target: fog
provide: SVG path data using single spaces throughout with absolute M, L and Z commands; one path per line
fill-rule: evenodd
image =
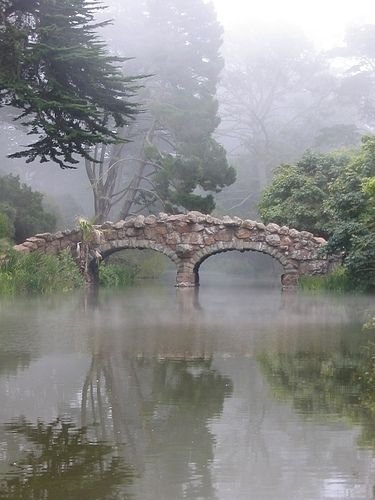
M 197 0 L 193 2 L 153 0 L 107 0 L 107 9 L 97 13 L 97 20 L 113 19 L 112 24 L 96 29 L 112 55 L 126 58 L 125 62 L 116 62 L 126 76 L 140 78 L 135 81 L 136 89 L 130 101 L 137 103 L 139 112 L 125 127 L 116 129 L 116 134 L 128 142 L 115 145 L 99 145 L 91 150 L 92 161 L 76 158 L 79 162 L 74 169 L 61 170 L 58 165 L 50 161 L 41 164 L 38 157 L 28 164 L 24 158 L 9 159 L 8 155 L 24 149 L 31 139 L 28 127 L 13 119 L 17 113 L 10 105 L 0 108 L 1 174 L 12 173 L 20 176 L 21 180 L 44 194 L 45 207 L 57 214 L 57 229 L 73 226 L 78 215 L 99 221 L 120 219 L 133 214 L 194 209 L 214 212 L 259 220 L 258 205 L 263 190 L 270 184 L 274 171 L 280 164 L 297 162 L 306 150 L 325 152 L 358 147 L 362 136 L 373 133 L 375 121 L 374 70 L 375 53 L 373 47 L 375 21 L 370 2 L 265 2 L 255 5 L 237 1 L 217 0 L 213 3 Z
M 27 128 L 13 121 L 16 112 L 7 106 L 1 109 L 1 143 L 2 159 L 0 171 L 14 173 L 33 188 L 45 193 L 46 204 L 59 213 L 59 226 L 73 225 L 76 215 L 114 220 L 133 213 L 158 211 L 164 209 L 159 197 L 160 189 L 155 196 L 154 168 L 151 161 L 142 164 L 142 182 L 139 171 L 144 152 L 144 140 L 156 120 L 161 125 L 152 135 L 153 147 L 162 154 L 200 155 L 193 134 L 205 134 L 224 146 L 229 162 L 236 170 L 237 180 L 216 196 L 216 212 L 258 218 L 257 205 L 262 190 L 271 180 L 273 170 L 282 163 L 296 161 L 307 148 L 323 151 L 357 146 L 362 135 L 373 131 L 371 72 L 366 64 L 359 66 L 357 61 L 371 61 L 373 56 L 369 43 L 374 31 L 370 2 L 316 2 L 309 4 L 298 2 L 263 2 L 258 5 L 247 6 L 240 2 L 221 0 L 214 2 L 217 15 L 206 3 L 197 1 L 186 8 L 183 2 L 175 2 L 176 10 L 164 3 L 108 0 L 108 9 L 99 14 L 99 20 L 113 18 L 113 24 L 98 31 L 111 52 L 132 59 L 122 65 L 126 75 L 151 75 L 140 82 L 142 86 L 133 98 L 141 105 L 143 112 L 124 130 L 119 132 L 131 141 L 120 152 L 109 146 L 101 152 L 107 167 L 116 161 L 114 191 L 101 193 L 112 201 L 100 211 L 93 198 L 94 183 L 88 179 L 84 161 L 80 162 L 77 169 L 61 171 L 53 162 L 39 164 L 38 159 L 29 164 L 20 159 L 8 159 L 7 155 L 18 150 L 28 143 Z M 191 108 L 196 90 L 190 83 L 200 78 L 207 88 L 200 98 L 207 102 L 206 116 L 197 118 Z M 194 192 L 205 197 L 207 193 L 198 182 Z M 173 117 L 170 111 L 175 104 L 182 107 Z M 128 189 L 124 196 L 115 198 L 114 193 Z M 185 30 L 184 41 L 179 38 L 180 28 Z M 169 25 L 173 27 L 168 34 L 164 28 Z M 131 184 L 137 184 L 137 189 L 129 190 Z M 212 121 L 207 129 L 207 119 Z
M 267 23 L 274 27 L 287 26 L 292 30 L 297 29 L 302 30 L 309 39 L 319 48 L 327 49 L 344 42 L 345 32 L 351 26 L 375 23 L 375 14 L 372 7 L 372 2 L 368 0 L 362 0 L 357 2 L 334 0 L 327 1 L 319 0 L 312 2 L 303 2 L 296 0 L 288 0 L 281 2 L 274 0 L 269 0 L 249 5 L 241 0 L 214 0 L 219 20 L 225 28 L 226 32 L 237 31 L 249 32 L 249 26 L 259 22 L 262 24 Z
M 0 0 L 0 401 L 0 498 L 37 498 L 105 498 L 241 500 L 374 498 L 374 316 L 373 295 L 323 293 L 320 280 L 299 280 L 302 274 L 329 273 L 340 258 L 318 255 L 327 238 L 333 240 L 331 251 L 350 257 L 329 276 L 338 291 L 374 291 L 375 132 L 375 11 L 370 1 L 224 0 L 103 0 L 104 9 L 96 9 L 96 1 Z M 55 282 L 60 293 L 17 297 L 18 289 L 46 292 L 42 280 Z M 14 257 L 3 258 L 8 249 L 34 235 Z M 189 211 L 211 213 L 222 221 L 197 215 L 167 217 Z M 311 289 L 318 294 L 294 293 L 298 281 Z M 84 217 L 78 231 L 48 234 L 76 226 L 78 217 Z M 45 270 L 40 262 L 41 249 L 52 259 Z M 70 248 L 74 261 L 60 250 Z M 105 224 L 130 217 L 132 221 Z

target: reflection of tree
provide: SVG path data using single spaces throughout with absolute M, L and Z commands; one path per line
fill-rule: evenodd
M 15 374 L 20 370 L 24 370 L 24 369 L 28 368 L 31 360 L 31 354 L 26 352 L 0 352 L 0 374 L 5 373 L 6 375 Z
M 97 438 L 115 442 L 118 453 L 122 453 L 126 462 L 131 463 L 139 474 L 143 472 L 147 454 L 156 457 L 153 462 L 163 480 L 158 485 L 159 497 L 178 498 L 181 494 L 180 488 L 184 485 L 191 498 L 211 498 L 213 493 L 209 469 L 213 454 L 214 438 L 210 432 L 208 426 L 210 420 L 221 414 L 224 400 L 232 391 L 232 383 L 211 367 L 212 361 L 205 359 L 154 359 L 130 357 L 125 353 L 111 349 L 108 353 L 102 352 L 94 356 L 82 392 L 82 424 L 95 423 Z M 177 489 L 166 493 L 165 488 Z
M 375 447 L 375 344 L 369 342 L 357 352 L 342 351 L 333 353 L 325 352 L 308 352 L 263 354 L 259 359 L 263 370 L 276 393 L 279 397 L 292 399 L 295 408 L 304 415 L 322 414 L 345 417 L 356 423 L 361 423 L 363 427 L 359 445 Z
M 117 457 L 111 454 L 111 446 L 91 441 L 85 428 L 77 428 L 71 423 L 58 419 L 48 424 L 40 422 L 33 424 L 21 418 L 18 422 L 6 425 L 6 429 L 10 434 L 12 439 L 17 441 L 18 450 L 22 453 L 22 458 L 12 465 L 17 467 L 16 471 L 6 476 L 0 487 L 0 498 L 7 500 L 76 500 L 86 500 L 125 498 L 123 492 L 120 496 L 119 486 L 132 481 L 132 471 Z
M 224 399 L 232 393 L 232 384 L 229 378 L 223 376 L 212 367 L 212 360 L 197 359 L 193 360 L 172 360 L 155 361 L 153 368 L 153 409 L 149 411 L 151 427 L 159 432 L 153 433 L 153 439 L 151 445 L 152 452 L 157 455 L 158 451 L 162 446 L 168 451 L 163 455 L 159 454 L 157 463 L 158 469 L 170 485 L 176 485 L 185 483 L 185 492 L 186 498 L 214 498 L 214 491 L 211 481 L 210 468 L 213 457 L 215 439 L 208 427 L 210 420 L 219 416 L 222 412 Z M 179 497 L 181 492 L 175 490 L 175 498 Z

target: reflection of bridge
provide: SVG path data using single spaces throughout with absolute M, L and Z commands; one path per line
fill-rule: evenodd
M 95 232 L 85 241 L 79 229 L 58 232 L 54 234 L 46 233 L 37 235 L 16 246 L 16 250 L 28 252 L 39 251 L 56 254 L 65 249 L 69 250 L 80 265 L 88 282 L 96 282 L 98 274 L 98 258 L 105 258 L 114 253 L 126 249 L 151 249 L 166 255 L 174 262 L 177 268 L 176 286 L 196 286 L 199 282 L 199 268 L 202 262 L 212 255 L 233 250 L 243 251 L 254 251 L 267 254 L 279 261 L 283 267 L 284 272 L 281 279 L 283 288 L 293 287 L 297 284 L 299 276 L 328 273 L 338 258 L 328 259 L 319 252 L 325 243 L 324 239 L 316 237 L 311 233 L 273 224 L 264 225 L 255 221 L 226 216 L 219 218 L 197 212 L 190 212 L 186 214 L 171 215 L 165 214 L 131 217 L 116 223 L 107 222 L 99 226 L 95 226 Z

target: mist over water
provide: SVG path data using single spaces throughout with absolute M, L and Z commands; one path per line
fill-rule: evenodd
M 371 300 L 365 297 L 320 297 L 280 293 L 278 286 L 255 287 L 244 278 L 223 279 L 223 275 L 206 273 L 201 289 L 177 290 L 168 285 L 144 284 L 120 291 L 99 290 L 97 294 L 1 301 L 0 352 L 0 472 L 4 480 L 30 481 L 38 479 L 50 496 L 60 483 L 73 484 L 64 471 L 86 463 L 73 486 L 80 498 L 94 498 L 84 483 L 93 473 L 100 482 L 100 491 L 95 498 L 176 499 L 318 499 L 371 498 L 374 464 L 371 449 L 374 428 L 358 405 L 359 389 L 353 377 L 362 359 L 361 349 L 370 339 L 361 331 Z M 57 476 L 45 453 L 48 442 L 59 471 Z M 60 448 L 63 434 L 68 436 L 65 450 L 70 461 L 69 467 Z M 32 450 L 34 467 L 25 468 L 23 460 Z M 15 498 L 1 485 L 2 498 Z M 74 447 L 71 442 L 78 432 L 83 432 Z

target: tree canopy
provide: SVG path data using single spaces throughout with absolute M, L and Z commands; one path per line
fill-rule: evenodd
M 0 238 L 14 239 L 16 243 L 22 242 L 28 237 L 40 232 L 53 231 L 56 225 L 56 216 L 43 208 L 43 195 L 37 191 L 33 191 L 29 186 L 21 183 L 18 176 L 10 175 L 0 177 Z
M 38 139 L 10 157 L 25 158 L 27 163 L 39 158 L 42 163 L 51 160 L 59 164 L 61 168 L 72 168 L 79 160 L 77 156 L 91 158 L 90 148 L 98 144 L 108 144 L 119 140 L 114 126 L 124 126 L 138 109 L 132 99 L 136 90 L 135 78 L 123 76 L 119 64 L 123 59 L 108 55 L 105 45 L 97 35 L 96 30 L 107 25 L 109 21 L 95 22 L 94 15 L 101 6 L 100 0 L 1 0 L 0 8 L 0 105 L 9 105 L 22 110 L 18 118 L 27 127 L 29 135 L 37 135 Z
M 374 189 L 375 165 L 375 136 L 367 136 L 363 138 L 361 149 L 356 151 L 321 154 L 308 152 L 297 164 L 283 165 L 277 170 L 271 184 L 265 191 L 259 209 L 264 222 L 272 221 L 305 230 L 328 237 L 327 252 L 344 252 L 344 265 L 354 286 L 369 289 L 375 288 L 375 212 Z
M 213 135 L 219 122 L 216 89 L 223 62 L 219 49 L 222 42 L 222 29 L 216 18 L 212 5 L 201 0 L 188 1 L 151 0 L 131 1 L 125 3 L 111 2 L 114 15 L 124 20 L 124 30 L 109 34 L 112 49 L 120 55 L 126 46 L 136 58 L 130 64 L 133 72 L 153 75 L 144 81 L 144 87 L 138 95 L 145 111 L 123 132 L 133 142 L 119 154 L 119 148 L 115 148 L 108 161 L 107 176 L 93 165 L 88 165 L 88 173 L 99 207 L 100 197 L 107 206 L 107 200 L 112 197 L 113 202 L 121 203 L 120 216 L 125 217 L 131 213 L 159 209 L 170 211 L 193 209 L 209 212 L 215 207 L 213 194 L 235 181 L 235 170 L 228 165 L 225 149 L 215 140 Z M 123 168 L 116 181 L 118 189 L 112 190 L 116 167 Z

